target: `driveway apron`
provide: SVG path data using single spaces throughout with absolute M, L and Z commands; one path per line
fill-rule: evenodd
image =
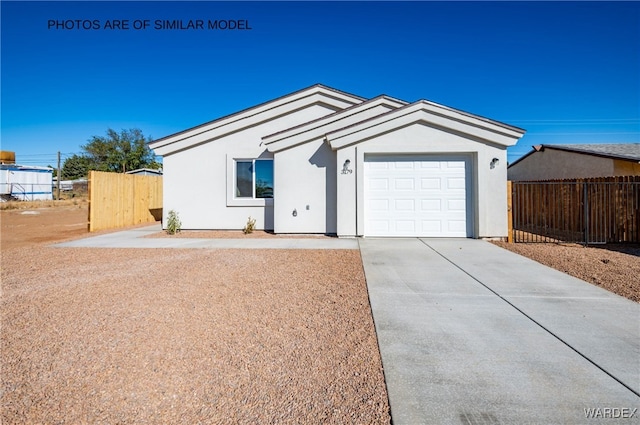
M 359 242 L 382 359 L 394 424 L 516 424 L 605 423 L 640 423 L 640 361 L 640 305 L 483 241 L 468 239 L 363 239 Z

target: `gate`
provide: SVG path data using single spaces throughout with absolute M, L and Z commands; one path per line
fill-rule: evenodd
M 599 244 L 621 242 L 640 242 L 640 176 L 590 179 L 532 182 L 513 182 L 511 186 L 512 206 L 512 236 L 514 242 L 573 242 L 587 244 Z

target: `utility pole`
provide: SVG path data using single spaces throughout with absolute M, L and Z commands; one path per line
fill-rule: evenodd
M 61 155 L 59 150 L 57 153 L 57 200 L 60 200 L 60 196 L 61 178 Z

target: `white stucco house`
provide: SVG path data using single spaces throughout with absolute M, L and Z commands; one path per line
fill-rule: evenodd
M 507 233 L 506 176 L 506 148 L 516 143 L 525 134 L 522 129 L 424 100 L 410 103 L 383 95 L 368 99 L 320 85 L 310 87 L 152 142 L 149 146 L 163 158 L 165 224 L 168 211 L 174 210 L 179 214 L 183 229 L 243 229 L 249 215 L 257 220 L 256 228 L 281 233 L 309 233 L 336 234 L 341 237 L 367 236 L 487 237 L 505 237 Z

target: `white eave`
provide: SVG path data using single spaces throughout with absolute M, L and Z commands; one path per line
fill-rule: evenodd
M 270 152 L 278 152 L 319 138 L 323 138 L 327 133 L 352 125 L 401 107 L 407 105 L 407 102 L 389 97 L 384 95 L 380 96 L 326 116 L 261 138 Z
M 321 85 L 316 85 L 228 116 L 198 126 L 154 141 L 149 144 L 150 148 L 154 150 L 157 155 L 164 156 L 202 144 L 273 119 L 316 104 L 322 104 L 338 110 L 344 109 L 363 102 L 365 99 Z
M 429 126 L 464 135 L 473 139 L 504 146 L 512 146 L 524 135 L 525 130 L 502 123 L 474 115 L 428 101 L 422 100 L 406 106 L 344 128 L 328 133 L 327 139 L 333 149 L 337 149 L 367 140 L 380 134 L 384 133 L 416 123 L 422 123 Z

